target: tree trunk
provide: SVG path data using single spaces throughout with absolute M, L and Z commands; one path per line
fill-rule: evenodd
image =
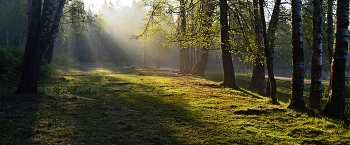
M 204 74 L 204 73 L 206 69 L 207 64 L 209 56 L 209 50 L 208 48 L 204 48 L 203 47 L 202 52 L 200 56 L 200 59 L 195 66 L 193 71 L 192 74 L 195 75 L 203 77 L 205 77 Z
M 324 115 L 335 118 L 344 118 L 346 92 L 345 87 L 345 71 L 348 52 L 348 37 L 349 15 L 349 0 L 338 0 L 336 14 L 337 18 L 336 31 L 336 36 L 334 56 L 332 61 L 331 74 L 331 83 L 330 90 L 329 99 L 323 111 Z
M 144 68 L 147 68 L 147 55 L 146 48 L 144 45 L 143 54 L 143 58 Z
M 31 7 L 32 7 L 31 12 L 32 15 L 30 21 L 29 20 L 30 26 L 24 56 L 22 72 L 20 83 L 15 93 L 20 94 L 37 94 L 37 86 L 38 72 L 40 65 L 41 59 L 45 50 L 48 46 L 51 41 L 55 38 L 53 33 L 57 33 L 58 29 L 53 29 L 56 24 L 58 25 L 60 20 L 65 2 L 65 0 L 59 0 L 59 4 L 57 8 L 57 1 L 45 0 L 43 4 L 43 9 L 41 5 L 41 0 L 33 0 Z
M 329 52 L 329 64 L 331 67 L 333 52 L 334 35 L 333 17 L 333 10 L 334 0 L 328 0 L 328 4 L 327 17 L 327 22 L 328 28 L 327 37 L 328 43 L 327 48 Z
M 30 24 L 31 20 L 32 14 L 32 1 L 34 0 L 28 0 L 28 9 L 27 13 L 28 17 L 28 27 L 27 25 L 28 29 L 29 30 L 31 22 Z
M 254 24 L 256 36 L 256 40 L 255 40 L 257 44 L 258 50 L 255 61 L 254 65 L 253 72 L 250 84 L 248 88 L 250 90 L 258 93 L 261 95 L 266 95 L 266 89 L 265 74 L 265 70 L 264 59 L 262 55 L 259 54 L 264 52 L 263 43 L 263 32 L 262 28 L 261 17 L 259 17 L 259 5 L 258 0 L 253 0 L 254 10 L 254 12 L 253 10 L 255 22 Z
M 303 96 L 304 86 L 304 82 L 305 70 L 303 46 L 302 31 L 302 25 L 301 8 L 302 4 L 301 0 L 292 0 L 292 46 L 293 46 L 292 50 L 293 60 L 292 87 L 292 91 L 291 100 L 289 106 L 289 108 L 305 108 L 305 104 Z
M 187 24 L 186 16 L 186 12 L 185 8 L 186 4 L 185 0 L 180 0 L 180 13 L 181 27 L 181 37 L 183 40 L 181 40 L 180 45 L 180 72 L 183 73 L 190 73 L 190 62 L 189 53 L 189 49 L 188 47 L 184 45 L 183 41 L 185 41 L 186 37 L 185 36 Z
M 228 87 L 235 89 L 239 89 L 237 85 L 236 84 L 234 69 L 232 61 L 232 57 L 230 51 L 229 37 L 228 30 L 229 32 L 227 13 L 228 9 L 228 5 L 226 0 L 220 0 L 220 15 L 221 35 L 221 41 L 222 57 L 224 73 L 224 81 L 222 85 Z
M 313 3 L 314 7 L 313 22 L 313 41 L 312 54 L 311 75 L 311 77 L 310 98 L 308 102 L 308 106 L 315 109 L 321 109 L 321 103 L 323 90 L 322 79 L 322 22 L 322 5 L 323 0 L 314 0 Z
M 249 90 L 256 92 L 259 94 L 264 96 L 267 95 L 266 92 L 266 88 L 265 71 L 265 65 L 263 64 L 263 60 L 256 58 L 253 70 L 253 72 L 250 84 L 248 87 Z
M 54 44 L 54 42 L 50 42 L 50 43 L 47 49 L 44 54 L 44 58 L 48 64 L 51 64 L 53 56 Z
M 202 1 L 203 10 L 201 11 L 205 11 L 205 14 L 207 18 L 205 18 L 203 23 L 202 25 L 202 29 L 204 29 L 204 31 L 203 33 L 205 38 L 204 41 L 204 46 L 201 50 L 200 57 L 199 61 L 198 61 L 193 70 L 192 74 L 197 75 L 202 77 L 206 77 L 204 75 L 208 61 L 209 57 L 209 49 L 210 43 L 211 37 L 210 39 L 210 34 L 209 30 L 211 29 L 212 25 L 212 17 L 214 10 L 214 4 L 210 1 L 204 1 L 203 3 Z
M 261 15 L 262 24 L 263 32 L 264 44 L 265 50 L 266 62 L 267 66 L 270 89 L 270 96 L 272 100 L 273 103 L 278 103 L 277 100 L 277 90 L 276 81 L 274 77 L 273 68 L 273 53 L 270 49 L 269 38 L 267 35 L 266 24 L 264 12 L 264 2 L 263 0 L 259 0 L 260 11 Z M 275 4 L 275 6 L 279 7 L 279 5 Z M 274 26 L 269 26 L 272 27 Z M 273 20 L 272 18 L 271 20 Z M 278 16 L 278 13 L 277 14 Z
M 65 3 L 66 2 L 61 0 L 61 1 L 58 6 L 58 8 L 55 14 L 53 23 L 51 27 L 50 33 L 48 34 L 51 38 L 48 41 L 48 46 L 47 44 L 44 48 L 44 58 L 47 62 L 47 63 L 51 64 L 52 61 L 54 48 L 56 40 L 59 27 L 60 21 L 63 11 L 63 8 Z

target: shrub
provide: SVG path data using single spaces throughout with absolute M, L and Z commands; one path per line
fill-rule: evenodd
M 0 47 L 0 95 L 5 94 L 9 94 L 13 92 L 16 88 L 19 82 L 21 71 L 21 66 L 23 59 L 24 49 L 15 48 L 11 47 Z M 53 70 L 53 69 L 52 65 L 48 64 L 46 61 L 42 60 L 41 65 L 39 71 L 39 81 L 43 81 L 50 76 Z
M 24 51 L 22 49 L 12 48 L 8 48 L 0 47 L 0 72 L 1 74 L 8 73 L 8 71 L 11 71 L 11 73 L 16 73 L 20 72 L 20 67 L 23 59 L 23 55 Z
M 0 95 L 3 94 L 9 94 L 13 92 L 15 88 L 15 87 L 19 80 L 21 63 L 22 63 L 24 50 L 23 49 L 13 48 L 0 47 L 0 82 L 1 80 L 0 87 Z

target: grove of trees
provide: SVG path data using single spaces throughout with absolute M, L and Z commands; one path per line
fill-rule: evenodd
M 321 103 L 323 91 L 322 81 L 323 51 L 325 49 L 329 51 L 328 61 L 330 65 L 330 86 L 329 99 L 327 104 L 323 111 L 325 115 L 337 118 L 344 118 L 345 96 L 346 96 L 345 87 L 345 71 L 347 59 L 348 43 L 348 16 L 349 6 L 348 1 L 337 1 L 336 14 L 336 30 L 335 49 L 332 49 L 333 43 L 333 1 L 327 2 L 328 10 L 327 16 L 323 10 L 323 1 L 314 0 L 314 1 L 291 0 L 291 6 L 289 9 L 282 5 L 280 0 L 275 0 L 273 6 L 269 4 L 269 1 L 232 1 L 222 0 L 218 1 L 208 0 L 203 1 L 187 0 L 180 0 L 176 5 L 176 1 L 146 0 L 142 0 L 143 6 L 147 7 L 149 20 L 147 27 L 154 22 L 161 23 L 163 18 L 155 17 L 160 12 L 159 9 L 171 12 L 167 17 L 172 17 L 176 16 L 178 20 L 174 23 L 176 31 L 171 31 L 181 35 L 176 35 L 168 42 L 178 42 L 180 49 L 180 63 L 182 61 L 180 68 L 181 72 L 185 73 L 189 72 L 187 65 L 189 56 L 188 49 L 191 49 L 192 45 L 202 48 L 202 56 L 206 56 L 209 52 L 207 47 L 201 45 L 208 46 L 206 42 L 209 38 L 213 42 L 209 45 L 215 45 L 220 44 L 222 52 L 222 61 L 224 77 L 222 85 L 228 87 L 235 89 L 239 89 L 235 81 L 235 73 L 232 61 L 232 54 L 244 62 L 249 62 L 254 64 L 251 84 L 250 89 L 257 92 L 262 95 L 266 95 L 271 97 L 273 103 L 277 103 L 277 85 L 274 76 L 274 57 L 275 47 L 279 47 L 276 43 L 287 40 L 291 41 L 292 49 L 291 53 L 292 57 L 291 61 L 293 66 L 290 108 L 305 108 L 306 104 L 304 100 L 304 78 L 306 77 L 308 61 L 311 61 L 311 79 L 310 98 L 306 106 L 316 109 L 321 110 Z M 306 39 L 308 52 L 313 52 L 308 57 L 306 62 L 304 39 Z M 290 34 L 289 38 L 277 38 L 275 33 Z M 303 20 L 313 23 L 312 28 L 309 24 L 306 30 L 303 30 Z M 329 43 L 327 49 L 323 43 L 324 41 L 322 32 L 327 30 L 327 35 L 325 42 Z M 203 22 L 209 24 L 203 29 L 190 29 L 195 25 L 202 27 Z M 192 74 L 203 76 L 204 72 L 198 73 L 198 66 L 196 66 Z M 323 27 L 323 17 L 327 17 L 327 29 Z M 203 6 L 207 6 L 206 10 L 200 11 L 195 11 L 196 7 L 203 9 Z M 267 17 L 264 13 L 272 8 L 272 13 Z M 202 63 L 201 67 L 205 67 L 206 58 L 204 62 L 201 59 L 197 62 Z M 268 82 L 265 81 L 265 65 L 267 70 Z M 216 33 L 213 37 L 209 37 L 203 34 Z M 309 3 L 314 7 L 307 5 L 303 6 L 302 2 Z M 159 8 L 160 2 L 164 8 Z M 290 28 L 287 23 L 292 23 Z M 291 11 L 292 17 L 288 17 Z M 266 22 L 266 18 L 271 18 L 267 21 Z M 219 35 L 220 40 L 216 39 Z M 280 47 L 289 47 L 280 45 Z M 305 19 L 303 15 L 307 15 Z M 199 42 L 195 40 L 203 40 Z
M 291 95 L 289 107 L 295 109 L 308 107 L 322 111 L 324 115 L 335 118 L 344 118 L 346 91 L 346 67 L 348 50 L 349 0 L 338 0 L 334 8 L 334 0 L 329 0 L 325 3 L 321 0 L 306 1 L 292 0 L 290 6 L 288 2 L 256 0 L 239 1 L 233 0 L 146 0 L 134 1 L 131 7 L 124 9 L 115 5 L 111 2 L 105 1 L 100 11 L 96 12 L 86 8 L 82 0 L 19 0 L 11 1 L 0 1 L 0 21 L 3 22 L 0 28 L 0 45 L 25 48 L 21 70 L 21 78 L 15 94 L 34 94 L 38 93 L 37 87 L 40 64 L 44 61 L 51 63 L 55 53 L 65 56 L 75 57 L 79 62 L 88 62 L 111 63 L 115 65 L 134 65 L 143 61 L 146 67 L 146 53 L 151 53 L 158 69 L 161 65 L 161 57 L 168 57 L 177 62 L 179 72 L 204 77 L 211 57 L 216 53 L 221 52 L 214 57 L 220 58 L 223 71 L 223 79 L 222 86 L 240 90 L 235 78 L 237 64 L 251 64 L 252 68 L 251 84 L 247 88 L 262 95 L 270 97 L 273 104 L 278 104 L 277 87 L 275 76 L 276 65 L 292 66 L 292 72 Z M 326 77 L 321 73 L 328 68 L 330 73 L 330 86 L 328 102 L 323 110 L 321 102 L 324 91 L 322 80 Z M 118 10 L 126 15 L 132 15 L 134 19 L 125 24 L 111 22 L 109 16 L 117 17 L 114 13 Z M 311 78 L 310 98 L 306 104 L 304 100 L 304 80 L 308 72 Z M 137 31 L 126 31 L 130 35 L 115 37 L 123 30 L 113 30 L 114 25 L 120 25 L 141 28 Z M 153 43 L 152 49 L 146 49 L 146 43 Z M 17 15 L 10 19 L 5 15 Z M 115 40 L 125 40 L 124 44 Z M 132 54 L 137 59 L 129 59 Z M 139 40 L 137 44 L 127 45 Z M 312 66 L 309 73 L 307 66 Z M 10 11 L 19 10 L 16 14 Z M 88 51 L 89 47 L 96 49 Z M 168 52 L 166 56 L 160 53 Z M 145 25 L 138 25 L 141 21 Z

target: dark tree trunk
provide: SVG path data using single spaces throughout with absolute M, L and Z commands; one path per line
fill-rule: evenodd
M 61 0 L 61 2 L 59 4 L 53 20 L 54 20 L 52 26 L 51 24 L 51 29 L 49 34 L 47 35 L 50 37 L 52 37 L 48 40 L 48 44 L 44 46 L 44 58 L 50 65 L 52 61 L 53 54 L 55 43 L 57 36 L 58 31 L 61 17 L 62 16 L 63 8 L 65 3 L 66 2 Z
M 273 53 L 270 49 L 269 38 L 267 35 L 266 24 L 264 13 L 264 2 L 263 0 L 259 0 L 260 11 L 261 15 L 262 24 L 263 32 L 264 43 L 265 49 L 266 62 L 267 66 L 270 89 L 270 96 L 272 100 L 273 103 L 278 103 L 277 98 L 277 90 L 276 81 L 274 77 L 273 66 Z M 279 5 L 275 4 L 275 6 L 277 6 L 279 9 Z M 275 19 L 271 19 L 272 22 Z M 272 27 L 273 27 L 273 25 L 269 26 Z M 274 11 L 275 11 L 275 7 L 274 9 Z M 276 13 L 276 12 L 273 13 L 277 14 Z M 278 12 L 277 15 L 278 17 Z
M 38 70 L 39 66 L 37 66 L 40 61 L 38 63 L 38 58 L 36 51 L 36 41 L 39 34 L 38 34 L 40 30 L 40 26 L 41 4 L 41 0 L 33 0 L 32 3 L 30 13 L 31 13 L 31 17 L 29 23 L 29 29 L 27 41 L 25 49 L 24 58 L 24 60 L 22 64 L 22 71 L 21 80 L 19 85 L 15 93 L 31 93 L 29 94 L 37 93 L 37 80 Z
M 328 28 L 327 33 L 327 41 L 328 39 L 327 44 L 328 42 L 327 47 L 327 48 L 329 52 L 329 65 L 331 66 L 332 59 L 333 53 L 334 34 L 333 17 L 333 10 L 334 0 L 328 0 L 327 21 Z
M 277 101 L 277 86 L 276 81 L 274 77 L 273 62 L 273 55 L 275 51 L 274 47 L 275 47 L 276 31 L 279 19 L 280 11 L 281 0 L 276 0 L 271 18 L 267 32 L 267 37 L 269 40 L 269 57 L 266 59 L 270 61 L 267 64 L 269 85 L 268 85 L 269 91 L 267 91 L 273 100 L 276 99 Z
M 189 49 L 188 47 L 184 45 L 183 41 L 185 41 L 186 37 L 185 36 L 187 24 L 186 16 L 186 12 L 185 8 L 186 4 L 185 0 L 180 0 L 180 13 L 181 27 L 181 35 L 182 39 L 180 43 L 180 72 L 183 73 L 190 73 L 190 62 L 189 53 Z
M 228 9 L 228 5 L 226 0 L 220 0 L 220 15 L 221 35 L 221 41 L 222 57 L 224 73 L 224 81 L 222 85 L 228 87 L 235 89 L 239 89 L 237 85 L 236 84 L 234 69 L 232 61 L 232 57 L 230 51 L 229 36 L 228 31 L 229 31 L 227 14 Z
M 50 43 L 47 49 L 44 54 L 44 58 L 48 64 L 51 64 L 53 56 L 54 44 L 54 42 L 50 42 Z
M 329 99 L 323 111 L 324 115 L 335 118 L 344 118 L 346 92 L 345 85 L 345 71 L 348 52 L 348 37 L 349 15 L 349 0 L 338 0 L 337 5 L 336 15 L 337 19 L 336 30 L 336 36 L 334 56 L 332 61 L 331 74 L 331 81 Z
M 262 55 L 260 55 L 260 53 L 264 53 L 263 42 L 263 32 L 262 27 L 261 18 L 259 15 L 259 5 L 258 0 L 253 0 L 254 8 L 253 14 L 254 13 L 255 24 L 254 24 L 256 36 L 256 40 L 255 40 L 257 44 L 258 50 L 255 61 L 254 65 L 253 72 L 250 84 L 248 88 L 250 90 L 258 93 L 261 95 L 266 95 L 266 89 L 265 74 L 265 70 L 264 59 Z
M 250 90 L 258 93 L 259 94 L 264 96 L 267 95 L 266 92 L 267 87 L 266 89 L 265 71 L 265 65 L 263 64 L 263 60 L 261 60 L 257 58 L 255 61 L 251 82 L 248 88 Z
M 308 106 L 315 109 L 321 109 L 321 103 L 323 90 L 322 79 L 322 22 L 322 4 L 323 0 L 314 0 L 313 3 L 314 7 L 313 22 L 313 41 L 312 54 L 311 75 L 311 77 L 310 98 L 308 102 Z
M 32 14 L 32 1 L 34 0 L 28 0 L 28 12 L 27 10 L 28 16 L 28 31 L 30 27 L 31 22 L 30 24 L 31 20 Z
M 302 28 L 301 9 L 302 4 L 301 0 L 292 0 L 292 42 L 293 48 L 292 52 L 293 56 L 293 70 L 292 77 L 293 75 L 292 82 L 292 91 L 291 100 L 289 106 L 289 108 L 305 108 L 305 104 L 303 95 L 304 87 L 304 82 L 305 70 L 303 46 L 302 32 Z
M 207 64 L 209 56 L 209 49 L 207 48 L 203 48 L 202 53 L 201 51 L 200 59 L 195 66 L 193 71 L 192 74 L 195 75 L 203 77 L 205 77 L 204 74 L 204 73 L 206 69 Z
M 26 45 L 25 49 L 24 58 L 22 65 L 22 73 L 20 83 L 15 93 L 20 94 L 37 94 L 37 86 L 38 72 L 43 54 L 43 53 L 48 46 L 51 41 L 56 37 L 52 36 L 59 30 L 53 29 L 56 24 L 58 25 L 60 20 L 65 2 L 65 0 L 59 0 L 59 5 L 57 6 L 57 1 L 53 1 L 45 0 L 43 4 L 43 9 L 41 5 L 41 0 L 33 0 L 31 7 L 32 7 L 31 12 L 32 17 L 29 20 L 30 26 Z

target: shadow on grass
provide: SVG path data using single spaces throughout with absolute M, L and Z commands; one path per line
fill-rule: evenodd
M 99 98 L 91 98 L 95 99 L 89 103 L 77 108 L 76 125 L 75 142 L 82 143 L 122 144 L 185 144 L 186 142 L 179 138 L 178 134 L 181 134 L 180 130 L 188 128 L 196 128 L 200 123 L 193 119 L 188 111 L 184 109 L 184 102 L 173 102 L 170 99 L 166 102 L 160 98 L 168 95 L 158 88 L 151 86 L 139 84 L 132 84 L 130 81 L 128 85 L 118 86 L 109 94 L 99 95 Z M 121 87 L 130 90 L 124 90 L 117 87 Z M 120 80 L 118 81 L 126 82 L 126 80 Z
M 184 108 L 188 105 L 179 99 L 173 97 L 179 97 L 179 94 L 173 94 L 168 92 L 164 92 L 161 88 L 153 84 L 136 83 L 127 80 L 114 77 L 98 76 L 96 75 L 90 78 L 90 86 L 94 91 L 84 93 L 74 94 L 77 98 L 73 100 L 65 100 L 68 102 L 61 102 L 62 108 L 69 108 L 62 110 L 60 120 L 65 118 L 72 121 L 63 121 L 66 122 L 71 122 L 69 125 L 72 131 L 62 134 L 66 139 L 59 142 L 71 144 L 188 144 L 186 136 L 191 138 L 191 134 L 197 134 L 196 130 L 204 127 L 201 122 L 194 119 L 194 115 Z M 100 85 L 92 82 L 101 81 L 105 79 L 110 80 L 110 83 Z M 73 103 L 74 108 L 70 109 Z M 57 109 L 58 112 L 63 109 Z M 137 74 L 138 72 L 132 72 Z
M 136 83 L 129 80 L 120 78 L 95 74 L 91 75 L 81 75 L 69 74 L 50 81 L 46 85 L 59 90 L 56 95 L 52 96 L 27 96 L 29 97 L 18 96 L 0 97 L 0 144 L 189 144 L 188 141 L 199 143 L 202 139 L 192 136 L 192 134 L 198 134 L 198 130 L 205 127 L 200 121 L 194 119 L 196 115 L 185 109 L 187 104 L 181 99 L 177 99 L 182 95 L 170 91 L 168 92 L 154 84 L 139 82 Z M 138 76 L 143 72 L 131 69 L 121 71 Z M 120 73 L 117 69 L 114 73 Z
M 34 130 L 32 128 L 33 123 L 35 122 L 35 118 L 38 104 L 40 104 L 40 100 L 41 96 L 15 96 L 11 95 L 9 96 L 0 96 L 0 144 L 31 144 L 32 142 L 31 140 L 34 134 Z

